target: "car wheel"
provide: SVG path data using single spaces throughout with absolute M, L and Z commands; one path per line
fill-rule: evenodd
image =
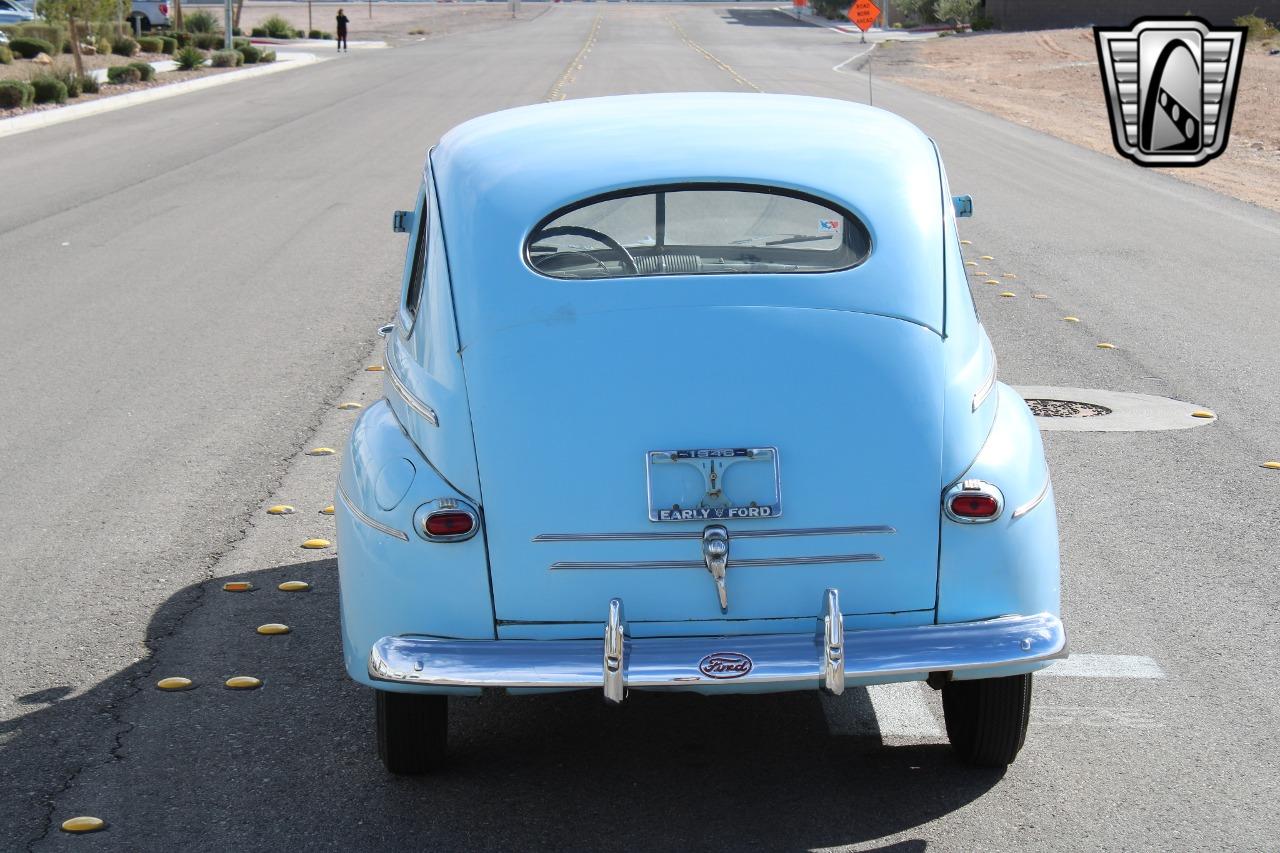
M 379 758 L 389 772 L 401 775 L 420 775 L 436 769 L 443 763 L 447 736 L 447 697 L 442 695 L 429 695 L 375 691 L 376 701 L 375 718 Z
M 140 30 L 144 32 L 149 31 L 151 27 L 149 19 L 145 15 L 139 14 L 129 16 L 129 25 L 131 32 L 138 32 Z M 140 27 L 135 25 L 135 21 L 140 23 Z
M 964 761 L 971 764 L 990 767 L 1005 767 L 1014 760 L 1024 743 L 1028 726 L 1032 691 L 1032 674 L 1010 677 L 948 682 L 943 686 L 942 693 L 945 723 L 948 737 L 953 747 Z

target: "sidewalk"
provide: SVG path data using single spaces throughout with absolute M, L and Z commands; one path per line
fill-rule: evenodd
M 848 21 L 830 20 L 814 14 L 808 6 L 800 8 L 798 16 L 796 7 L 778 6 L 773 10 L 797 21 L 847 35 L 862 36 L 858 27 Z M 916 41 L 937 38 L 940 30 L 913 30 L 873 27 L 865 33 L 867 43 L 877 43 L 890 40 L 903 41 Z

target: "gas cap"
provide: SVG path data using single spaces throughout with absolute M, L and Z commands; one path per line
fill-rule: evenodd
M 408 459 L 400 458 L 388 462 L 379 472 L 374 489 L 374 498 L 379 507 L 385 511 L 393 510 L 402 500 L 411 486 L 416 473 L 414 465 Z

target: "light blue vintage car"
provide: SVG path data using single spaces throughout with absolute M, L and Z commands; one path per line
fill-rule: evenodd
M 350 677 L 375 689 L 378 753 L 393 773 L 424 773 L 443 762 L 449 697 L 499 687 L 513 692 L 594 689 L 616 704 L 632 689 L 718 693 L 813 690 L 924 679 L 941 692 L 948 736 L 964 761 L 1008 765 L 1025 741 L 1033 673 L 1067 652 L 1059 610 L 1059 558 L 1054 500 L 1038 430 L 1023 400 L 996 379 L 996 360 L 969 293 L 954 219 L 969 199 L 951 197 L 935 143 L 892 113 L 846 102 L 791 96 L 691 94 L 614 97 L 531 106 L 484 116 L 451 130 L 429 155 L 414 209 L 396 213 L 396 228 L 409 234 L 398 313 L 387 334 L 385 399 L 365 410 L 350 436 L 336 493 L 343 640 Z

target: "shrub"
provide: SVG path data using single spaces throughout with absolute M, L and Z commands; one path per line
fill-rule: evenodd
M 232 33 L 233 37 L 238 36 L 242 36 L 243 32 L 239 26 L 233 26 Z
M 51 56 L 56 54 L 52 44 L 45 40 L 33 37 L 15 37 L 10 40 L 9 47 L 12 52 L 18 56 L 28 59 L 33 59 L 42 52 Z
M 113 84 L 122 85 L 139 82 L 141 79 L 141 74 L 138 69 L 130 65 L 111 66 L 107 70 L 107 81 Z
M 251 45 L 251 42 L 246 38 L 233 38 L 232 43 L 232 49 L 238 50 Z
M 105 37 L 99 37 L 95 42 L 95 49 L 98 55 L 106 55 L 110 53 L 111 49 L 111 43 L 109 38 Z
M 281 16 L 273 14 L 262 21 L 261 26 L 266 32 L 268 36 L 276 38 L 290 38 L 294 31 L 292 25 Z
M 131 38 L 122 36 L 113 39 L 111 45 L 111 52 L 116 55 L 127 57 L 135 55 L 138 51 L 139 43 Z
M 978 8 L 980 0 L 938 0 L 936 14 L 940 21 L 953 22 L 958 25 L 969 23 L 970 19 Z
M 237 49 L 243 59 L 243 64 L 251 64 L 258 63 L 261 59 L 262 51 L 258 48 L 246 44 L 245 46 Z
M 204 10 L 197 10 L 184 16 L 184 25 L 187 31 L 193 33 L 216 33 L 220 29 L 218 19 L 211 13 Z
M 971 20 L 971 29 L 974 31 L 985 31 L 998 28 L 995 19 L 981 13 L 974 15 Z
M 264 38 L 268 36 L 267 32 L 264 28 L 260 27 L 254 27 L 251 31 L 251 36 L 255 38 Z
M 179 44 L 176 39 L 168 36 L 163 36 L 159 37 L 161 42 L 161 52 L 165 54 L 171 55 L 175 53 Z
M 171 35 L 176 42 L 179 48 L 188 46 L 193 44 L 194 34 L 184 31 L 174 31 Z
M 56 103 L 61 104 L 66 102 L 68 98 L 68 90 L 66 85 L 56 77 L 51 74 L 41 74 L 32 78 L 30 82 L 34 95 L 34 103 Z
M 919 25 L 927 22 L 932 14 L 934 4 L 934 0 L 899 0 L 895 5 L 895 11 L 913 25 Z
M 1251 14 L 1234 18 L 1234 25 L 1247 27 L 1248 33 L 1247 37 L 1251 41 L 1256 41 L 1277 35 L 1277 29 L 1265 19 L 1255 14 Z
M 261 53 L 259 60 L 259 63 L 270 63 L 276 61 L 276 55 L 275 51 L 270 50 L 266 50 Z
M 136 69 L 139 73 L 139 77 L 142 82 L 147 82 L 153 80 L 155 76 L 155 69 L 149 63 L 143 62 L 134 62 L 126 66 Z
M 333 40 L 333 35 L 326 31 L 322 31 L 321 38 L 327 40 Z
M 188 71 L 193 70 L 202 66 L 206 58 L 204 52 L 193 46 L 186 46 L 181 48 L 176 52 L 174 57 L 180 70 Z
M 83 93 L 88 94 L 97 94 L 100 90 L 100 85 L 97 79 L 90 75 L 85 75 L 78 78 L 79 85 Z
M 23 37 L 41 39 L 50 43 L 54 50 L 47 52 L 52 56 L 62 52 L 64 48 L 69 45 L 67 31 L 62 25 L 43 22 L 33 21 L 20 24 L 14 30 L 14 35 Z
M 193 44 L 198 48 L 205 50 L 217 50 L 223 47 L 225 43 L 225 38 L 221 34 L 215 33 L 199 33 L 194 36 Z
M 292 38 L 298 39 L 302 39 L 306 37 L 304 30 L 299 29 L 293 31 Z
M 243 58 L 239 52 L 234 50 L 219 50 L 212 53 L 210 59 L 213 67 L 236 67 L 242 63 Z
M 74 68 L 68 64 L 60 64 L 55 66 L 42 76 L 47 76 L 61 81 L 66 88 L 68 97 L 73 99 L 79 97 L 83 92 L 83 78 L 75 73 Z
M 34 98 L 34 91 L 31 85 L 25 82 L 16 80 L 0 80 L 0 109 L 20 108 L 30 106 Z
M 322 39 L 322 32 L 317 29 L 313 29 L 308 32 L 308 39 Z
M 163 43 L 160 37 L 145 36 L 137 38 L 137 41 L 140 51 L 144 53 L 159 53 L 162 51 Z
M 7 45 L 0 45 L 0 65 L 5 65 L 13 63 L 13 56 L 12 52 Z

